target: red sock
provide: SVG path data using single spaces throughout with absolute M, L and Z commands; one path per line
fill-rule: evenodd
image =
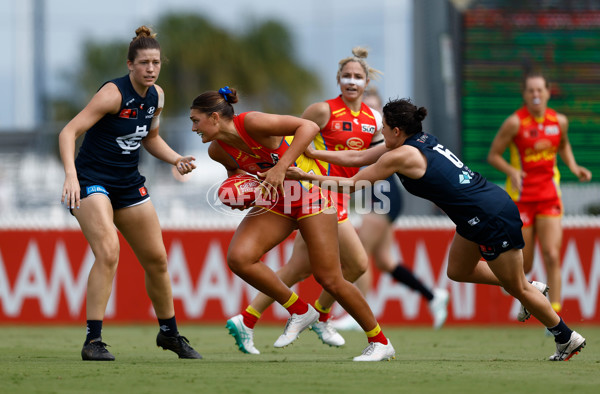
M 377 325 L 373 330 L 366 332 L 367 337 L 369 343 L 374 342 L 378 342 L 383 344 L 385 345 L 389 344 L 387 339 L 380 328 L 379 324 L 377 324 Z
M 243 317 L 243 321 L 244 325 L 251 329 L 253 329 L 259 318 L 251 314 L 246 310 L 245 310 L 241 313 Z
M 380 333 L 373 337 L 368 337 L 368 341 L 369 343 L 374 342 L 379 342 L 385 345 L 389 344 L 388 343 L 388 341 L 383 332 L 380 332 Z
M 300 315 L 305 314 L 308 310 L 308 304 L 302 300 L 294 293 L 290 299 L 296 298 L 296 300 L 291 302 L 292 303 L 288 306 L 284 305 L 284 306 L 290 314 L 290 315 L 295 314 Z M 288 303 L 290 302 L 289 300 Z
M 319 322 L 327 322 L 328 319 L 329 321 L 331 308 L 324 308 L 320 303 L 318 299 L 314 301 L 314 307 L 319 313 Z
M 320 316 L 319 317 L 319 322 L 326 322 L 328 321 L 330 317 L 330 313 L 326 313 L 319 311 L 318 311 Z

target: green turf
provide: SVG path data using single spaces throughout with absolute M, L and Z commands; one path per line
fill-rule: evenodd
M 435 332 L 430 327 L 412 328 L 383 328 L 395 347 L 398 356 L 392 362 L 358 363 L 352 361 L 352 357 L 360 354 L 367 342 L 362 332 L 342 332 L 347 342 L 342 348 L 330 348 L 320 343 L 313 332 L 306 332 L 292 345 L 284 349 L 274 349 L 272 344 L 284 327 L 262 325 L 257 326 L 255 342 L 261 354 L 257 356 L 243 354 L 238 351 L 224 326 L 204 325 L 183 325 L 180 330 L 203 356 L 204 360 L 179 360 L 173 353 L 160 350 L 155 346 L 156 326 L 141 325 L 121 326 L 106 324 L 102 335 L 116 358 L 116 362 L 82 362 L 79 356 L 84 334 L 83 327 L 45 326 L 40 327 L 0 325 L 0 393 L 301 393 L 486 393 L 550 393 L 561 392 L 598 393 L 600 385 L 600 357 L 596 340 L 600 335 L 600 326 L 575 327 L 587 340 L 587 347 L 569 362 L 551 362 L 545 361 L 554 351 L 553 339 L 545 336 L 542 327 L 531 322 L 521 327 L 490 328 L 486 327 L 446 328 Z

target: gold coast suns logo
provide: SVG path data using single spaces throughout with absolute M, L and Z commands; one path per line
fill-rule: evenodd
M 352 137 L 347 140 L 346 143 L 349 149 L 356 150 L 362 150 L 365 144 L 363 140 L 357 137 Z

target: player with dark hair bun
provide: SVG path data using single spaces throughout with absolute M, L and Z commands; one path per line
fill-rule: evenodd
M 513 296 L 555 336 L 556 352 L 548 358 L 552 361 L 565 361 L 569 359 L 586 345 L 585 338 L 568 327 L 553 309 L 547 298 L 527 280 L 523 271 L 523 257 L 522 250 L 524 243 L 521 231 L 522 224 L 517 207 L 505 191 L 468 167 L 452 152 L 441 144 L 435 136 L 422 131 L 422 121 L 427 113 L 426 108 L 415 106 L 409 99 L 389 101 L 383 108 L 383 133 L 386 145 L 363 151 L 346 151 L 340 152 L 316 151 L 311 155 L 317 158 L 348 166 L 369 165 L 351 178 L 331 177 L 305 173 L 295 167 L 288 170 L 288 178 L 312 181 L 332 181 L 341 186 L 354 188 L 356 181 L 375 182 L 396 173 L 409 193 L 433 202 L 456 224 L 456 232 L 449 251 L 447 273 L 449 278 L 456 281 L 502 286 L 509 294 Z
M 362 216 L 361 224 L 358 233 L 361 242 L 367 254 L 372 256 L 376 267 L 383 272 L 388 273 L 399 283 L 403 284 L 416 291 L 426 300 L 432 319 L 434 328 L 439 330 L 444 324 L 448 315 L 447 308 L 450 293 L 444 288 L 430 288 L 424 283 L 402 262 L 394 261 L 391 254 L 393 235 L 393 223 L 401 214 L 403 203 L 400 180 L 395 173 L 381 182 L 377 182 L 370 188 L 365 189 L 365 195 L 363 201 L 371 201 L 371 210 Z M 370 88 L 363 94 L 363 102 L 375 110 L 381 112 L 383 106 L 382 99 L 375 88 Z M 372 271 L 369 266 L 367 271 L 354 283 L 365 296 L 372 290 Z M 349 315 L 344 314 L 341 318 L 332 322 L 333 326 L 340 330 L 356 329 L 357 323 Z M 378 213 L 376 207 L 384 208 L 384 212 Z

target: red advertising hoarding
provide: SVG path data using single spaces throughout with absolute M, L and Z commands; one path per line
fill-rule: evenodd
M 77 230 L 0 230 L 0 323 L 80 323 L 85 321 L 85 297 L 87 277 L 94 257 L 82 233 Z M 241 311 L 255 295 L 255 290 L 233 274 L 227 267 L 225 254 L 234 230 L 166 230 L 163 234 L 167 251 L 178 322 L 221 323 Z M 431 287 L 445 287 L 450 293 L 449 316 L 446 324 L 514 324 L 520 303 L 496 287 L 453 282 L 446 277 L 447 252 L 454 232 L 449 229 L 396 229 L 393 254 L 414 270 L 415 274 Z M 566 228 L 564 236 L 562 255 L 563 295 L 564 299 L 562 315 L 568 323 L 600 323 L 599 295 L 600 275 L 600 228 Z M 155 322 L 150 301 L 145 291 L 143 271 L 130 248 L 121 237 L 121 255 L 113 292 L 107 309 L 106 320 L 121 322 Z M 369 303 L 381 324 L 402 325 L 431 325 L 431 319 L 425 302 L 419 294 L 393 281 L 389 275 L 381 275 L 375 270 L 373 292 L 368 296 Z M 267 254 L 262 261 L 275 269 L 284 264 L 291 251 L 291 238 Z M 296 290 L 306 301 L 313 302 L 321 290 L 312 277 L 296 286 Z M 276 304 L 263 315 L 262 321 L 285 321 L 289 314 Z M 545 281 L 545 271 L 538 251 L 530 279 Z

